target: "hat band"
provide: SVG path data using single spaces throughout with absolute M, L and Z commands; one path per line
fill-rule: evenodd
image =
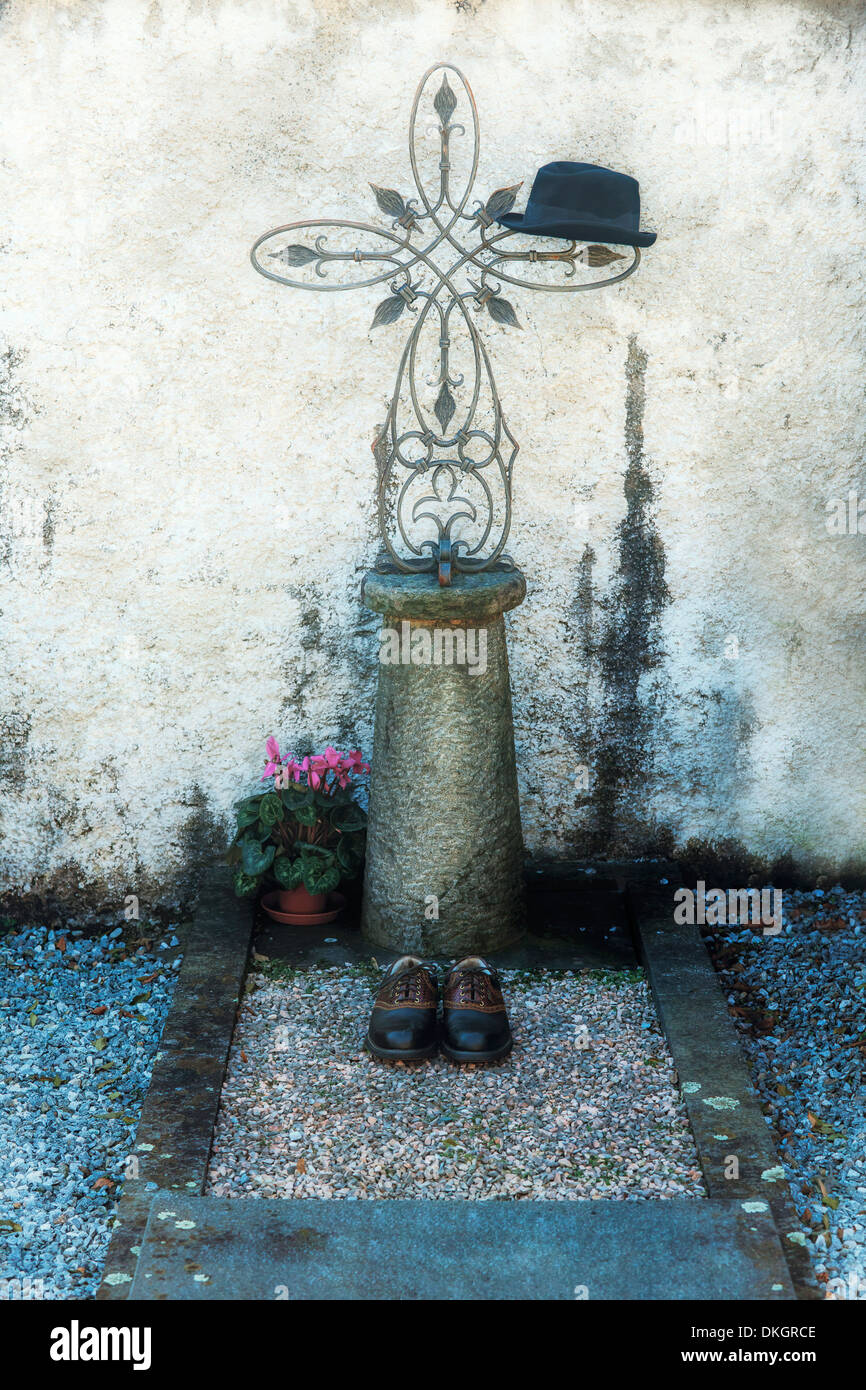
M 633 229 L 636 219 L 631 212 L 601 216 L 597 213 L 577 209 L 539 203 L 534 203 L 529 199 L 524 215 L 526 221 L 542 220 L 549 221 L 577 221 L 605 226 L 612 225 Z

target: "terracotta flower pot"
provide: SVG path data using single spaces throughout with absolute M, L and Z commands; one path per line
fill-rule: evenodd
M 291 890 L 280 890 L 277 895 L 279 910 L 284 913 L 310 915 L 324 912 L 327 904 L 327 894 L 310 894 L 303 884 Z

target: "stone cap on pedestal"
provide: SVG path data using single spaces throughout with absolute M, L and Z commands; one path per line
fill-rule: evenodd
M 524 574 L 516 568 L 484 571 L 476 574 L 456 573 L 450 585 L 442 587 L 433 573 L 412 574 L 368 572 L 362 584 L 362 601 L 371 610 L 396 617 L 430 621 L 464 619 L 474 622 L 493 619 L 518 606 L 527 594 Z

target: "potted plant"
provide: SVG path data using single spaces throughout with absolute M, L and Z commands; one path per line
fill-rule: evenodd
M 355 799 L 356 778 L 370 769 L 358 750 L 343 754 L 329 746 L 321 755 L 308 755 L 300 759 L 284 758 L 274 737 L 267 739 L 265 769 L 261 781 L 271 783 L 262 793 L 244 798 L 235 804 L 237 830 L 226 859 L 233 868 L 233 886 L 238 897 L 252 897 L 264 888 L 276 887 L 276 907 L 283 913 L 306 917 L 325 911 L 328 897 L 345 880 L 355 876 L 362 862 L 367 815 Z

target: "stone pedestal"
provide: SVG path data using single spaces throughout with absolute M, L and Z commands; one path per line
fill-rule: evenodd
M 522 573 L 512 570 L 456 575 L 452 585 L 441 589 L 435 575 L 367 574 L 363 589 L 364 603 L 382 616 L 362 927 L 367 939 L 395 950 L 450 957 L 495 950 L 517 939 L 523 928 L 523 849 L 518 800 L 504 613 L 522 603 L 527 588 Z

